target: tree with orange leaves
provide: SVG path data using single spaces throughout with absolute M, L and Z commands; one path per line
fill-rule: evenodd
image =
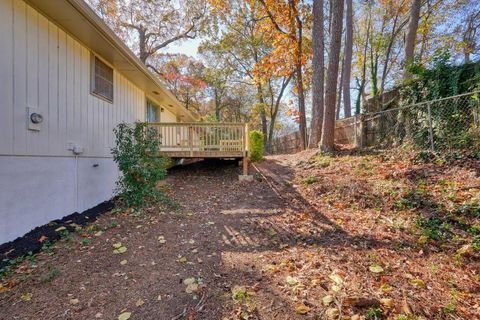
M 255 67 L 255 72 L 258 77 L 262 77 L 265 74 L 269 75 L 274 74 L 278 76 L 284 76 L 294 73 L 296 82 L 296 92 L 298 99 L 298 113 L 299 117 L 300 145 L 301 149 L 305 149 L 307 145 L 307 134 L 305 102 L 304 71 L 304 67 L 310 59 L 311 51 L 311 40 L 304 36 L 304 30 L 310 28 L 312 18 L 310 5 L 301 0 L 249 0 L 252 2 L 258 1 L 263 5 L 258 8 L 257 15 L 259 22 L 258 29 L 266 33 L 273 46 L 272 52 L 268 55 L 259 63 Z

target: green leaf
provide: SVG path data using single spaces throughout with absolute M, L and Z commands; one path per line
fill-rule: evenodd
M 380 273 L 384 272 L 384 270 L 380 265 L 376 264 L 373 264 L 369 266 L 369 268 L 370 272 L 375 273 Z
M 131 312 L 124 312 L 122 313 L 118 316 L 118 320 L 126 320 L 130 319 L 131 315 Z

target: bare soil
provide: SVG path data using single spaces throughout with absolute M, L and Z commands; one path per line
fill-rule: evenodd
M 250 169 L 256 180 L 251 183 L 238 183 L 239 166 L 226 163 L 199 163 L 171 170 L 165 183 L 169 196 L 181 205 L 178 209 L 152 207 L 139 214 L 129 211 L 107 213 L 92 224 L 56 243 L 54 247 L 24 261 L 0 287 L 0 319 L 117 319 L 121 313 L 131 313 L 130 319 L 434 319 L 480 319 L 480 263 L 478 252 L 468 247 L 473 237 L 463 229 L 479 223 L 477 216 L 463 216 L 462 229 L 452 222 L 438 241 L 427 237 L 416 221 L 429 218 L 434 209 L 443 208 L 448 201 L 458 204 L 469 203 L 478 197 L 480 183 L 478 163 L 464 165 L 426 164 L 416 165 L 409 159 L 390 159 L 379 156 L 344 155 L 336 157 L 316 157 L 312 151 L 294 155 L 272 156 Z M 420 189 L 420 200 L 408 198 L 412 188 Z M 124 253 L 113 253 L 119 246 L 127 248 Z

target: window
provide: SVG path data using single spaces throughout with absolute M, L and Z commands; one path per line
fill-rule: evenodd
M 113 69 L 102 61 L 97 57 L 93 55 L 92 78 L 92 84 L 91 82 L 92 89 L 92 93 L 101 97 L 113 103 Z
M 151 101 L 149 100 L 147 100 L 147 108 L 146 121 L 152 123 L 156 122 L 160 122 L 160 120 L 159 107 Z

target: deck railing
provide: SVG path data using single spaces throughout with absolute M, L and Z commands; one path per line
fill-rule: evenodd
M 246 124 L 242 123 L 152 123 L 148 125 L 156 130 L 160 144 L 160 154 L 165 156 L 187 158 L 196 157 L 235 157 L 237 158 L 246 156 L 248 149 L 248 138 L 246 140 L 248 128 Z

